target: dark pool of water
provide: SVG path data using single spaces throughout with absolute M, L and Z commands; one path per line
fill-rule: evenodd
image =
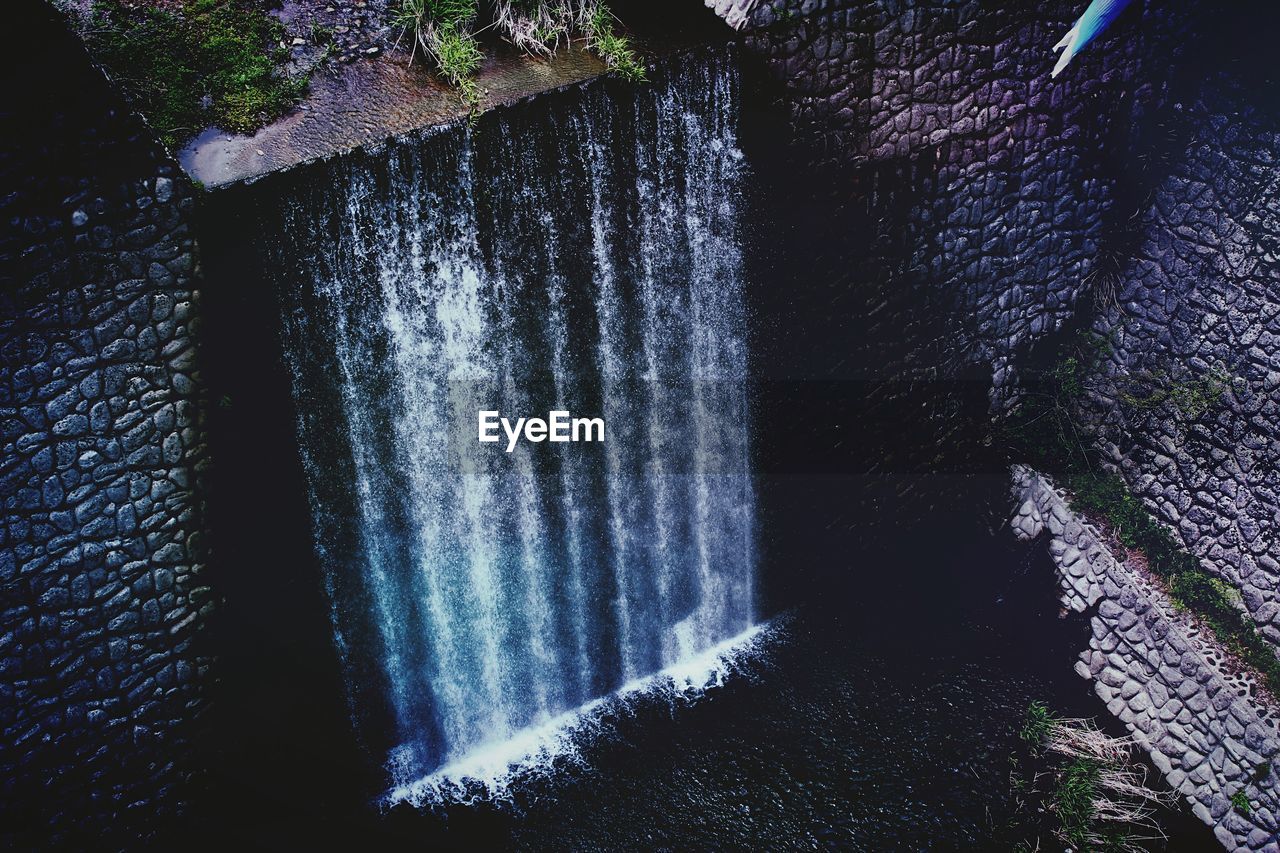
M 1069 667 L 1081 626 L 1057 619 L 1046 565 L 992 538 L 986 547 L 956 554 L 948 572 L 989 574 L 998 563 L 1010 578 L 979 606 L 957 597 L 952 620 L 935 618 L 936 600 L 904 598 L 879 609 L 815 602 L 783 617 L 762 649 L 735 678 L 691 705 L 675 707 L 664 701 L 635 702 L 628 713 L 608 720 L 611 734 L 584 745 L 582 761 L 523 779 L 502 806 L 466 806 L 424 813 L 403 807 L 378 820 L 376 832 L 404 841 L 542 849 L 996 849 L 1007 843 L 999 833 L 1016 808 L 1009 790 L 1010 755 L 1018 749 L 1017 732 L 1028 704 L 1038 698 L 1071 715 L 1100 716 L 1105 710 Z M 1208 830 L 1182 811 L 1161 814 L 1173 850 L 1214 848 Z

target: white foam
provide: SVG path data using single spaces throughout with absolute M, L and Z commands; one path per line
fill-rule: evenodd
M 567 763 L 583 766 L 582 747 L 608 732 L 607 713 L 626 710 L 632 703 L 652 698 L 688 703 L 721 686 L 760 650 L 773 631 L 772 623 L 763 623 L 649 676 L 628 682 L 611 694 L 520 731 L 510 738 L 483 744 L 468 752 L 465 756 L 416 781 L 400 780 L 382 797 L 382 806 L 389 807 L 405 801 L 419 808 L 452 803 L 467 803 L 507 799 L 512 784 L 521 777 L 550 771 L 554 763 Z

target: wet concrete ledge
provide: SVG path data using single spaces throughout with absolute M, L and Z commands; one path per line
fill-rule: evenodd
M 308 94 L 296 110 L 251 135 L 238 135 L 215 128 L 207 129 L 178 153 L 179 162 L 190 177 L 210 190 L 252 180 L 306 162 L 336 155 L 426 126 L 445 124 L 466 118 L 472 109 L 453 90 L 428 73 L 420 61 L 410 65 L 406 55 L 316 70 Z M 595 78 L 608 70 L 599 58 L 578 48 L 568 48 L 549 58 L 533 58 L 512 53 L 488 58 L 478 77 L 482 109 L 508 104 Z

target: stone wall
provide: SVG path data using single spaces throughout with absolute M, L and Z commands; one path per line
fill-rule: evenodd
M 1093 682 L 1094 689 L 1112 714 L 1121 719 L 1171 785 L 1191 803 L 1193 813 L 1211 827 L 1227 849 L 1274 850 L 1280 835 L 1280 771 L 1280 717 L 1256 697 L 1258 688 L 1252 677 L 1239 671 L 1192 618 L 1176 609 L 1157 583 L 1138 563 L 1117 558 L 1098 529 L 1072 511 L 1064 496 L 1041 475 L 1020 465 L 1013 470 L 1014 534 L 1027 541 L 1044 535 L 1060 579 L 1062 603 L 1078 613 L 1088 613 L 1091 630 L 1089 648 L 1081 653 L 1076 672 Z M 1242 791 L 1251 805 L 1247 815 L 1234 808 L 1229 798 Z
M 1280 375 L 1280 214 L 1274 201 L 1280 194 L 1280 111 L 1258 108 L 1267 101 L 1232 80 L 1219 77 L 1203 82 L 1168 111 L 1167 126 L 1178 129 L 1178 154 L 1163 170 L 1150 199 L 1135 215 L 1136 244 L 1118 272 L 1114 299 L 1098 317 L 1093 328 L 1108 340 L 1103 373 L 1093 384 L 1088 416 L 1098 429 L 1108 456 L 1157 516 L 1172 526 L 1208 569 L 1240 591 L 1244 604 L 1268 639 L 1280 646 Z M 1159 405 L 1135 403 L 1180 389 L 1184 392 Z
M 1268 111 L 1265 84 L 1248 85 L 1248 55 L 1266 56 L 1266 47 L 1241 40 L 1258 22 L 1184 2 L 1137 3 L 1056 80 L 1049 79 L 1053 45 L 1082 10 L 1083 2 L 988 4 L 971 2 L 891 3 L 851 0 L 707 1 L 745 34 L 747 61 L 758 63 L 790 121 L 790 141 L 820 178 L 824 215 L 836 209 L 838 225 L 804 223 L 831 236 L 810 255 L 827 265 L 793 290 L 830 278 L 832 317 L 851 317 L 841 355 L 873 380 L 974 378 L 989 388 L 996 410 L 1014 400 L 1037 350 L 1052 349 L 1059 333 L 1090 324 L 1108 340 L 1103 376 L 1091 384 L 1088 413 L 1112 462 L 1210 570 L 1240 590 L 1243 603 L 1272 641 L 1280 639 L 1280 551 L 1273 531 L 1280 520 L 1280 304 L 1276 285 L 1280 223 L 1267 201 L 1280 191 L 1280 123 Z M 1186 792 L 1204 782 L 1199 811 L 1237 842 L 1261 843 L 1253 829 L 1234 824 L 1223 803 L 1239 779 L 1206 742 L 1175 739 L 1166 743 L 1171 780 Z M 1190 413 L 1126 403 L 1134 378 L 1187 384 L 1218 370 L 1229 376 L 1221 398 Z M 1152 603 L 1135 594 L 1111 595 L 1118 578 L 1076 600 L 1109 601 L 1095 624 L 1098 655 L 1115 651 L 1106 631 L 1155 618 Z M 1098 693 L 1131 725 L 1136 713 L 1127 703 L 1135 688 L 1161 709 L 1168 688 L 1190 690 L 1200 683 L 1136 669 L 1127 683 L 1098 682 Z M 1222 720 L 1204 738 L 1227 749 L 1257 747 L 1256 731 Z M 939 410 L 938 444 L 951 444 L 945 387 L 919 411 Z M 1159 627 L 1145 650 L 1160 651 L 1166 630 Z M 1174 639 L 1165 653 L 1180 656 L 1186 643 Z
M 0 492 L 4 497 L 0 543 L 0 844 L 33 845 L 55 827 L 63 841 L 111 833 L 144 838 L 179 809 L 193 720 L 201 713 L 206 658 L 196 645 L 212 599 L 203 583 L 201 472 L 206 458 L 196 351 L 198 304 L 196 252 L 187 223 L 193 191 L 139 120 L 124 109 L 112 88 L 46 4 L 29 0 L 10 10 L 10 25 L 39 51 L 5 53 L 0 161 L 4 229 L 0 244 Z
M 1104 449 L 1132 486 L 1216 574 L 1233 585 L 1269 640 L 1280 642 L 1280 414 L 1280 218 L 1268 202 L 1280 189 L 1280 120 L 1261 70 L 1266 45 L 1246 38 L 1248 30 L 1280 25 L 1279 15 L 1208 13 L 1188 2 L 1137 4 L 1054 81 L 1052 45 L 1080 11 L 1081 3 L 1014 4 L 998 13 L 968 0 L 891 4 L 853 0 L 780 0 L 770 3 L 719 2 L 717 11 L 746 29 L 747 55 L 761 62 L 791 123 L 792 142 L 809 152 L 811 166 L 866 209 L 848 228 L 880 228 L 882 241 L 856 247 L 832 264 L 867 272 L 867 259 L 881 252 L 879 298 L 865 307 L 912 342 L 902 359 L 874 353 L 862 362 L 886 377 L 957 376 L 986 370 L 997 405 L 1015 399 L 1029 354 L 1064 328 L 1089 322 L 1109 342 L 1103 375 L 1093 385 L 1087 420 L 1099 427 Z M 1205 412 L 1127 405 L 1140 385 L 1195 387 L 1197 377 L 1227 376 L 1225 391 Z M 913 332 L 920 309 L 940 317 L 928 331 Z M 895 193 L 910 199 L 905 210 L 876 197 Z
M 1215 76 L 1192 98 L 1170 90 L 1168 72 L 1201 22 L 1191 0 L 1138 4 L 1054 82 L 1048 78 L 1054 44 L 1081 9 L 1075 0 L 1003 4 L 998 14 L 980 0 L 887 3 L 882 0 L 715 0 L 715 7 L 745 29 L 745 58 L 762 70 L 786 116 L 800 163 L 827 192 L 807 215 L 820 218 L 821 252 L 802 256 L 793 290 L 823 352 L 812 362 L 842 381 L 849 369 L 876 383 L 972 377 L 980 393 L 1014 387 L 1025 354 L 1094 304 L 1089 295 L 1115 230 L 1137 213 L 1141 238 L 1096 326 L 1113 341 L 1107 380 L 1094 387 L 1093 410 L 1108 450 L 1128 479 L 1212 571 L 1234 584 L 1269 638 L 1280 642 L 1279 446 L 1280 310 L 1275 284 L 1279 225 L 1265 201 L 1279 190 L 1280 125 L 1254 108 L 1256 97 Z M 36 833 L 69 813 L 89 832 L 174 813 L 189 769 L 191 721 L 204 705 L 209 658 L 199 643 L 212 604 L 204 566 L 202 384 L 195 360 L 199 307 L 195 247 L 188 226 L 192 189 L 39 0 L 23 0 L 11 14 L 42 59 L 7 55 L 0 174 L 6 225 L 0 250 L 0 451 L 4 522 L 0 530 L 0 827 Z M 1107 639 L 1136 616 L 1153 636 L 1169 615 L 1120 568 L 1103 570 L 1074 600 L 1099 602 L 1095 646 L 1085 661 L 1101 692 L 1132 663 Z M 1144 372 L 1201 375 L 1219 365 L 1235 377 L 1221 402 L 1195 417 L 1127 407 L 1114 377 Z M 1128 208 L 1120 158 L 1170 121 L 1190 129 L 1150 202 Z M 1211 738 L 1250 736 L 1222 717 L 1220 730 L 1169 741 L 1169 767 L 1195 778 L 1185 745 L 1216 767 Z M 1200 806 L 1235 838 L 1251 839 L 1221 807 L 1232 778 L 1225 766 Z M 947 394 L 929 394 L 938 432 L 922 431 L 919 446 L 935 447 L 958 415 Z M 1169 721 L 1133 706 L 1120 683 L 1121 718 Z M 1163 676 L 1131 679 L 1155 709 Z M 892 444 L 905 420 L 900 407 L 880 418 Z M 848 341 L 853 357 L 828 363 L 832 340 Z
M 1028 354 L 1074 320 L 1083 305 L 1117 207 L 1117 152 L 1124 153 L 1136 125 L 1166 100 L 1165 81 L 1192 3 L 1138 4 L 1062 76 L 1052 81 L 1053 47 L 1081 10 L 1078 2 L 990 4 L 963 0 L 887 4 L 878 0 L 812 0 L 766 4 L 716 4 L 720 11 L 752 12 L 742 34 L 744 71 L 786 119 L 783 161 L 758 168 L 759 182 L 778 181 L 770 197 L 768 233 L 783 247 L 755 278 L 768 283 L 758 303 L 763 328 L 753 334 L 762 371 L 783 380 L 840 380 L 827 393 L 855 398 L 832 406 L 832 421 L 857 430 L 857 441 L 844 441 L 846 434 L 805 437 L 808 447 L 849 449 L 850 460 L 830 458 L 810 464 L 864 477 L 872 496 L 849 498 L 862 483 L 848 486 L 841 500 L 859 506 L 893 537 L 953 506 L 974 506 L 972 472 L 987 473 L 996 502 L 1003 489 L 1002 466 L 991 464 L 989 413 L 1015 395 Z M 771 338 L 769 323 L 807 334 Z M 924 497 L 896 507 L 893 502 L 906 493 Z M 761 407 L 787 406 L 785 399 Z
M 877 352 L 862 362 L 892 378 L 987 372 L 997 404 L 1015 399 L 1029 353 L 1066 327 L 1084 322 L 1109 341 L 1103 374 L 1091 389 L 1088 420 L 1100 429 L 1102 447 L 1131 485 L 1215 574 L 1233 585 L 1268 639 L 1280 640 L 1280 335 L 1280 219 L 1270 201 L 1280 190 L 1280 118 L 1261 70 L 1266 45 L 1248 40 L 1247 31 L 1280 25 L 1278 13 L 1208 14 L 1190 3 L 1137 4 L 1056 80 L 1048 78 L 1053 44 L 1080 11 L 1080 3 L 1015 4 L 999 13 L 967 0 L 890 4 L 857 0 L 780 0 L 770 3 L 719 3 L 716 10 L 745 28 L 747 50 L 778 84 L 777 97 L 790 117 L 792 142 L 809 152 L 811 166 L 866 207 L 856 227 L 882 228 L 883 243 L 881 298 L 865 307 L 911 340 L 910 352 L 895 360 Z M 1125 402 L 1148 389 L 1192 388 L 1214 374 L 1228 379 L 1213 405 L 1141 407 Z M 850 240 L 855 249 L 832 265 L 855 268 L 881 249 Z M 927 332 L 912 332 L 921 308 L 939 318 Z M 875 197 L 895 193 L 910 198 L 907 210 Z
M 999 12 L 976 0 L 939 0 L 927 3 L 885 3 L 878 0 L 779 0 L 773 3 L 725 4 L 721 12 L 743 22 L 748 61 L 759 63 L 774 86 L 775 99 L 790 118 L 792 142 L 807 153 L 807 165 L 856 195 L 876 190 L 867 175 L 893 169 L 910 173 L 915 201 L 899 231 L 904 267 L 892 286 L 910 285 L 927 293 L 930 304 L 947 315 L 930 369 L 981 368 L 995 388 L 1013 387 L 1018 365 L 1031 347 L 1070 321 L 1086 289 L 1115 205 L 1117 155 L 1123 156 L 1142 117 L 1164 102 L 1168 69 L 1183 46 L 1194 3 L 1138 4 L 1055 80 L 1048 77 L 1056 55 L 1051 49 L 1082 10 L 1075 0 L 1002 5 Z

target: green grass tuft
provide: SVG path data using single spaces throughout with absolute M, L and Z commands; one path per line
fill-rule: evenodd
M 475 78 L 484 57 L 472 30 L 479 8 L 477 0 L 402 0 L 391 21 L 404 31 L 411 33 L 414 44 L 413 56 L 420 47 L 434 61 L 442 77 L 458 90 L 464 102 L 471 105 L 473 112 L 479 107 L 480 95 Z
M 1034 701 L 1029 705 L 1023 725 L 1018 736 L 1035 751 L 1040 748 L 1058 721 L 1056 717 L 1049 709 L 1046 704 L 1040 701 Z
M 585 27 L 588 47 L 600 55 L 613 72 L 630 81 L 639 82 L 646 80 L 645 68 L 627 36 L 618 35 L 614 28 L 614 16 L 605 3 L 601 2 L 595 5 L 587 19 Z
M 1077 848 L 1087 848 L 1091 846 L 1096 802 L 1099 798 L 1098 783 L 1101 765 L 1092 759 L 1080 758 L 1065 765 L 1058 778 L 1058 785 L 1052 796 L 1053 809 L 1059 821 L 1064 839 Z

